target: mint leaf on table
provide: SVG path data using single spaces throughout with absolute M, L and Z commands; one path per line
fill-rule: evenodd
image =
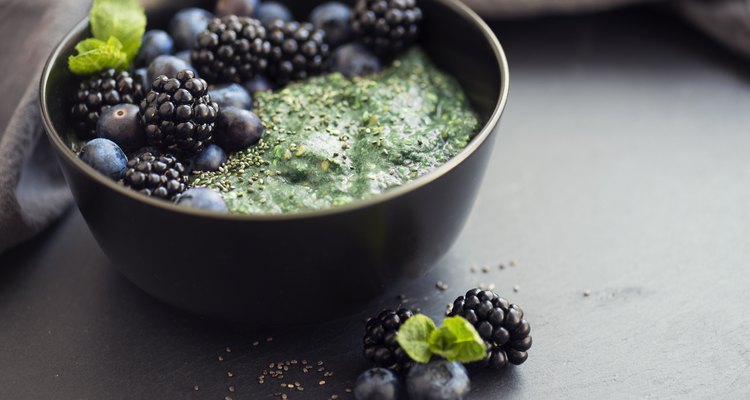
M 425 363 L 429 362 L 432 354 L 430 350 L 430 344 L 428 341 L 431 335 L 436 329 L 434 322 L 427 316 L 420 314 L 416 314 L 405 321 L 399 329 L 397 334 L 396 339 L 399 344 L 409 356 L 414 360 L 421 363 Z
M 98 40 L 107 40 L 111 37 L 117 38 L 122 45 L 122 49 L 127 56 L 127 64 L 131 62 L 137 54 L 146 28 L 146 13 L 137 0 L 94 0 L 89 16 L 92 34 Z
M 126 53 L 122 49 L 122 44 L 115 37 L 111 37 L 106 42 L 96 39 L 87 39 L 78 43 L 76 49 L 79 54 L 74 56 L 69 56 L 68 63 L 70 71 L 79 75 L 86 75 L 95 73 L 108 68 L 122 69 L 126 67 L 128 62 Z
M 429 341 L 430 351 L 450 361 L 456 361 L 465 363 L 482 360 L 486 355 L 486 347 L 484 341 L 471 323 L 459 316 L 444 319 L 441 327 L 435 330 L 430 334 Z

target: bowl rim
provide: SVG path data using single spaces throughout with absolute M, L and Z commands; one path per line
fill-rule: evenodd
M 72 152 L 52 124 L 47 104 L 46 90 L 54 61 L 61 57 L 64 45 L 88 26 L 89 18 L 85 17 L 68 32 L 55 47 L 45 64 L 40 83 L 40 106 L 45 132 L 52 143 L 66 159 L 96 181 L 112 190 L 133 199 L 167 211 L 181 213 L 196 217 L 211 218 L 234 221 L 272 221 L 295 220 L 324 217 L 352 212 L 374 206 L 383 203 L 429 184 L 451 171 L 474 153 L 487 139 L 498 124 L 507 102 L 509 90 L 509 68 L 505 52 L 497 37 L 485 21 L 466 5 L 456 0 L 432 0 L 443 4 L 478 27 L 492 49 L 499 67 L 500 83 L 500 96 L 489 119 L 472 139 L 465 148 L 449 160 L 423 176 L 369 198 L 356 200 L 350 203 L 317 210 L 275 214 L 241 214 L 221 213 L 181 206 L 170 202 L 145 196 L 118 184 L 86 164 Z

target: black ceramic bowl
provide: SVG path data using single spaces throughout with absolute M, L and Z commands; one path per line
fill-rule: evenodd
M 420 43 L 440 68 L 458 78 L 483 124 L 466 149 L 433 172 L 410 183 L 364 201 L 325 210 L 295 214 L 259 216 L 223 215 L 180 207 L 136 193 L 113 182 L 80 161 L 66 145 L 65 137 L 70 130 L 67 116 L 69 95 L 77 86 L 77 78 L 68 72 L 66 61 L 78 41 L 89 35 L 87 18 L 66 35 L 50 57 L 41 79 L 41 106 L 45 128 L 79 208 L 102 249 L 124 275 L 142 289 L 165 302 L 196 313 L 260 324 L 309 322 L 348 313 L 398 279 L 419 276 L 447 252 L 459 234 L 472 207 L 482 179 L 508 93 L 508 67 L 502 47 L 487 25 L 467 7 L 454 0 L 420 0 L 424 15 Z M 164 26 L 177 9 L 198 5 L 211 10 L 212 2 L 152 0 L 147 2 L 150 28 Z M 320 0 L 288 0 L 288 4 L 297 18 L 304 19 Z

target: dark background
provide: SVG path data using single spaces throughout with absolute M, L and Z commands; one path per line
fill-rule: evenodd
M 364 319 L 381 308 L 397 306 L 399 294 L 435 318 L 457 296 L 480 283 L 496 285 L 496 290 L 524 308 L 535 340 L 527 364 L 500 372 L 471 371 L 474 398 L 744 398 L 750 391 L 750 314 L 747 310 L 750 282 L 750 69 L 746 63 L 662 11 L 638 8 L 596 15 L 492 23 L 507 52 L 511 68 L 511 96 L 481 195 L 462 236 L 449 254 L 422 279 L 396 287 L 353 317 L 319 325 L 256 330 L 187 315 L 155 301 L 118 275 L 101 252 L 76 209 L 39 238 L 0 256 L 0 399 L 239 399 L 270 398 L 281 389 L 275 379 L 259 385 L 256 378 L 270 362 L 293 360 L 322 361 L 332 377 L 292 368 L 284 382 L 303 384 L 305 392 L 285 391 L 293 399 L 346 398 L 346 390 L 367 365 L 360 355 Z M 25 46 L 49 0 L 0 0 L 0 38 L 14 38 L 0 41 L 0 127 L 4 127 L 25 86 L 39 78 L 34 68 L 49 50 Z M 439 279 L 450 286 L 444 293 L 434 287 Z

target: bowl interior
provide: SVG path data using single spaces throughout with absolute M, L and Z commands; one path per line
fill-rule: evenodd
M 455 0 L 421 0 L 420 4 L 425 17 L 418 42 L 438 67 L 458 80 L 481 121 L 483 128 L 475 134 L 471 143 L 454 160 L 467 157 L 487 138 L 503 110 L 507 96 L 508 69 L 502 49 L 489 28 L 473 12 Z M 91 35 L 85 19 L 65 37 L 47 67 L 47 80 L 42 83 L 44 95 L 42 101 L 48 117 L 48 126 L 53 132 L 53 145 L 64 147 L 68 145 L 68 134 L 73 131 L 67 115 L 71 105 L 68 94 L 75 91 L 80 79 L 68 71 L 67 58 L 74 53 L 75 43 Z M 201 0 L 169 1 L 165 0 L 147 0 L 143 3 L 147 10 L 149 24 L 148 29 L 168 29 L 168 22 L 175 12 L 186 7 L 199 7 L 212 10 L 215 1 Z M 322 1 L 319 0 L 282 0 L 290 8 L 297 19 L 306 21 L 311 10 Z M 390 191 L 402 193 L 417 185 L 449 170 L 450 166 L 444 166 L 421 178 Z M 117 190 L 128 191 L 101 177 L 78 159 L 74 163 L 94 178 Z M 334 207 L 334 210 L 351 208 L 377 201 L 386 195 L 382 194 L 369 199 L 357 201 L 347 206 Z M 176 206 L 128 193 L 152 204 L 176 209 Z M 323 215 L 331 210 L 322 210 Z M 307 214 L 321 214 L 319 211 Z

